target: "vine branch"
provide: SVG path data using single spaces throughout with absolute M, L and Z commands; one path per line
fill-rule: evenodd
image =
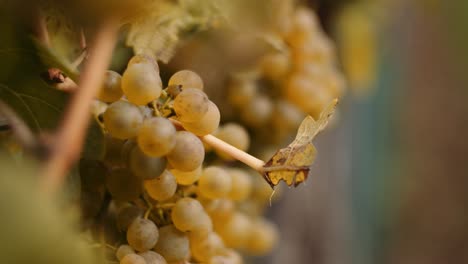
M 50 156 L 42 169 L 42 186 L 45 191 L 55 192 L 62 184 L 70 166 L 78 159 L 81 151 L 87 129 L 90 119 L 89 110 L 93 100 L 104 78 L 106 70 L 110 61 L 117 37 L 118 25 L 115 20 L 108 20 L 99 26 L 94 37 L 94 40 L 90 48 L 90 54 L 79 80 L 79 87 L 72 97 L 58 131 L 57 131 L 55 143 L 52 147 Z

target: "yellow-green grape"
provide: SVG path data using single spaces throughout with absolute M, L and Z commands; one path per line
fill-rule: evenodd
M 137 254 L 144 258 L 146 262 L 146 264 L 167 264 L 167 262 L 164 258 L 164 257 L 157 253 L 153 251 L 144 251 L 146 252 L 139 253 Z
M 145 119 L 153 117 L 154 110 L 147 106 L 139 106 L 139 108 L 142 114 Z
M 290 137 L 294 136 L 296 129 L 298 128 L 305 117 L 305 115 L 299 108 L 292 104 L 284 100 L 278 100 L 275 105 L 274 112 L 272 116 L 272 122 L 274 129 L 275 127 L 276 135 L 275 133 L 276 139 L 280 142 Z M 268 153 L 267 157 L 259 157 L 267 160 L 272 157 L 274 153 Z M 274 151 L 276 152 L 276 148 Z
M 162 91 L 162 83 L 159 74 L 154 69 L 153 64 L 141 63 L 136 63 L 127 67 L 122 77 L 122 89 L 125 95 L 129 101 L 137 105 L 145 105 L 150 102 L 158 98 Z
M 177 187 L 177 183 L 175 178 L 173 174 L 168 170 L 164 170 L 164 171 L 160 176 L 153 179 L 144 181 L 144 186 L 146 191 L 151 198 L 157 201 L 162 201 L 166 200 L 170 198 L 175 194 Z
M 146 262 L 144 258 L 138 255 L 133 253 L 134 254 L 128 254 L 120 260 L 120 264 L 146 264 Z
M 247 244 L 246 250 L 253 255 L 265 255 L 271 252 L 274 248 L 278 242 L 279 238 L 279 234 L 278 229 L 273 223 L 265 219 L 257 219 L 252 223 L 251 230 Z
M 188 70 L 182 70 L 177 72 L 171 76 L 168 82 L 168 85 L 181 85 L 183 89 L 188 88 L 193 88 L 201 90 L 203 90 L 204 86 L 203 81 L 200 76 L 196 73 L 192 71 Z
M 218 128 L 220 121 L 220 112 L 218 108 L 214 103 L 210 101 L 209 104 L 208 110 L 205 114 L 199 121 L 193 122 L 182 122 L 183 127 L 187 130 L 199 136 L 203 136 L 214 132 Z
M 188 260 L 190 256 L 190 251 L 189 240 L 186 234 L 176 229 L 173 225 L 169 225 L 161 228 L 159 232 L 160 237 L 154 248 L 154 250 L 160 254 L 169 262 L 177 262 L 181 261 Z
M 144 120 L 138 132 L 137 142 L 141 150 L 147 155 L 156 157 L 160 157 L 165 155 L 169 153 L 174 147 L 176 143 L 176 130 L 172 123 L 165 118 L 159 117 L 155 117 L 148 119 Z
M 176 133 L 176 143 L 173 149 L 168 153 L 167 157 L 168 161 L 172 167 L 178 170 L 183 171 L 192 171 L 200 167 L 203 162 L 205 153 L 201 140 L 192 133 L 185 131 L 180 131 Z
M 243 170 L 235 168 L 232 168 L 228 170 L 228 172 L 231 177 L 232 184 L 231 189 L 228 195 L 229 198 L 235 201 L 240 201 L 244 200 L 248 198 L 251 192 L 252 188 L 252 182 L 251 177 L 248 173 Z
M 226 250 L 222 250 L 222 253 L 211 258 L 208 264 L 243 264 L 243 260 L 241 255 L 236 251 L 232 249 L 224 249 Z
M 101 101 L 97 100 L 93 100 L 91 107 L 91 112 L 95 118 L 99 118 L 100 115 L 104 113 L 107 109 L 108 105 L 105 103 Z
M 127 231 L 128 228 L 133 221 L 138 218 L 143 216 L 144 210 L 136 206 L 129 203 L 126 203 L 118 209 L 116 218 L 117 226 L 121 231 Z
M 142 252 L 147 251 L 153 248 L 157 242 L 159 237 L 159 231 L 156 225 L 151 220 L 142 218 L 136 218 L 129 227 L 127 231 L 127 240 L 130 246 L 138 251 Z
M 231 191 L 232 183 L 231 177 L 226 170 L 220 167 L 215 166 L 211 166 L 205 168 L 202 173 L 198 182 L 198 191 L 202 196 L 210 199 L 214 199 L 226 197 L 229 193 Z
M 230 103 L 235 106 L 239 108 L 243 107 L 245 105 L 251 101 L 257 94 L 258 87 L 255 81 L 249 79 L 239 78 L 241 77 L 231 80 L 227 88 L 228 92 L 227 98 Z
M 210 258 L 222 252 L 225 247 L 223 242 L 219 235 L 214 232 L 210 232 L 203 236 L 191 235 L 189 236 L 190 240 L 190 246 L 193 257 L 197 260 L 201 262 L 209 262 Z
M 259 95 L 255 97 L 247 104 L 241 109 L 241 117 L 244 122 L 248 125 L 254 127 L 259 127 L 264 125 L 271 119 L 273 112 L 273 105 L 272 100 L 268 97 L 264 95 Z
M 105 127 L 110 134 L 114 137 L 120 139 L 126 139 L 134 137 L 137 133 L 140 126 L 143 120 L 143 117 L 138 107 L 128 102 L 120 100 L 115 102 L 110 105 L 104 113 L 104 123 Z
M 220 225 L 215 225 L 215 230 L 221 237 L 226 245 L 226 246 L 234 248 L 243 248 L 246 244 L 250 237 L 251 232 L 251 222 L 249 218 L 245 215 L 236 211 L 227 221 Z
M 236 123 L 226 123 L 217 130 L 214 134 L 215 136 L 224 141 L 243 151 L 247 151 L 249 147 L 250 143 L 250 138 L 248 133 L 246 129 L 240 125 Z M 232 158 L 226 154 L 221 151 L 215 150 L 218 155 L 224 159 L 231 160 Z
M 126 255 L 130 254 L 134 254 L 135 252 L 133 248 L 126 244 L 120 245 L 116 252 L 116 256 L 119 261 L 123 259 Z
M 130 152 L 129 157 L 129 167 L 132 172 L 137 176 L 145 180 L 153 179 L 159 176 L 165 170 L 167 162 L 165 158 L 153 157 L 148 156 L 141 151 L 139 147 L 135 145 Z
M 111 135 L 106 133 L 104 142 L 105 148 L 105 152 L 104 159 L 105 163 L 111 166 L 118 166 L 123 164 L 127 161 L 122 159 L 121 154 L 121 150 L 123 146 L 126 141 L 112 137 Z
M 178 117 L 181 122 L 196 122 L 202 119 L 208 110 L 210 101 L 207 96 L 203 91 L 193 88 L 188 88 L 181 91 L 177 96 L 174 101 L 173 107 Z
M 111 171 L 106 180 L 106 184 L 107 188 L 114 199 L 118 201 L 129 201 L 134 200 L 138 198 L 142 192 L 142 180 L 131 173 L 130 169 L 124 168 L 119 168 Z
M 335 69 L 333 69 L 328 71 L 328 72 L 325 77 L 324 75 L 323 82 L 325 87 L 330 93 L 332 97 L 337 98 L 341 98 L 343 95 L 345 91 L 346 85 L 346 81 L 344 75 L 339 72 Z
M 302 67 L 302 65 L 310 63 L 318 64 L 322 67 L 327 67 L 331 66 L 335 62 L 334 53 L 334 48 L 327 40 L 323 39 L 314 39 L 309 42 L 297 46 L 291 53 L 291 58 L 296 67 Z
M 137 54 L 130 59 L 127 65 L 127 67 L 128 67 L 134 64 L 148 64 L 152 65 L 155 72 L 159 74 L 160 70 L 159 71 L 159 66 L 155 59 L 154 60 L 151 56 L 144 54 Z
M 264 76 L 272 80 L 278 80 L 285 76 L 288 73 L 289 69 L 290 62 L 289 58 L 286 54 L 282 53 L 275 53 L 273 54 L 269 54 L 263 57 L 260 64 L 261 70 Z
M 110 70 L 106 72 L 104 82 L 101 86 L 97 96 L 98 99 L 104 102 L 110 103 L 118 100 L 123 96 L 123 92 L 121 88 L 121 76 L 117 72 L 111 71 Z
M 298 75 L 293 75 L 289 80 L 286 87 L 286 97 L 289 101 L 295 105 L 303 111 L 309 114 L 316 115 L 332 100 L 331 95 L 325 90 L 321 84 L 306 76 Z
M 318 24 L 319 26 L 319 21 L 317 17 L 313 11 L 309 9 L 305 8 L 297 8 L 292 18 L 292 22 L 289 31 L 286 35 L 286 40 L 293 48 L 297 45 L 301 44 L 316 33 L 319 29 Z
M 178 184 L 183 185 L 190 185 L 194 183 L 199 179 L 201 174 L 202 174 L 202 166 L 198 166 L 195 170 L 191 171 L 181 171 L 176 169 L 172 169 L 170 170 L 175 177 Z
M 175 205 L 172 209 L 171 216 L 174 226 L 181 231 L 185 232 L 195 230 L 199 227 L 200 223 L 199 222 L 202 217 L 202 215 L 206 215 L 205 211 L 199 201 L 195 200 L 196 199 L 186 197 L 178 200 Z
M 235 205 L 233 201 L 229 199 L 224 198 L 222 199 L 208 200 L 203 202 L 204 207 L 206 211 L 212 219 L 215 225 L 224 223 L 225 221 L 231 217 L 235 210 Z

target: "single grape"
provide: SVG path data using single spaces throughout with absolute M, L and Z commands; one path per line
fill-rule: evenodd
M 227 88 L 228 90 L 228 101 L 233 105 L 240 108 L 247 104 L 257 95 L 258 89 L 257 84 L 252 80 L 239 77 L 231 80 Z
M 221 199 L 209 200 L 203 202 L 203 205 L 206 211 L 209 215 L 213 221 L 215 226 L 218 224 L 222 224 L 228 219 L 229 219 L 234 212 L 235 210 L 235 205 L 233 201 L 225 198 Z
M 133 254 L 128 254 L 120 260 L 120 264 L 147 264 L 144 258 L 136 254 L 132 253 Z
M 117 226 L 121 231 L 127 231 L 128 228 L 133 221 L 138 218 L 142 217 L 144 212 L 143 209 L 129 203 L 126 203 L 118 209 L 116 218 Z
M 130 59 L 127 65 L 127 67 L 131 66 L 134 64 L 150 64 L 153 68 L 155 72 L 159 74 L 160 70 L 159 71 L 159 66 L 155 59 L 154 60 L 151 56 L 144 54 L 137 54 Z
M 190 256 L 190 252 L 189 241 L 188 237 L 182 232 L 176 229 L 172 224 L 168 226 L 162 227 L 159 231 L 160 237 L 154 248 L 154 250 L 160 254 L 169 262 L 178 262 L 188 260 Z
M 122 89 L 125 95 L 129 101 L 137 105 L 145 105 L 150 102 L 156 99 L 161 95 L 162 89 L 162 82 L 158 73 L 154 70 L 154 66 L 152 64 L 142 63 L 136 63 L 127 67 L 122 77 Z
M 270 253 L 276 245 L 279 239 L 278 228 L 273 223 L 268 221 L 265 219 L 258 219 L 252 223 L 251 230 L 247 244 L 246 250 L 251 254 L 256 255 L 264 255 Z
M 210 232 L 204 236 L 189 236 L 190 240 L 190 246 L 193 257 L 197 260 L 201 262 L 209 262 L 210 258 L 221 253 L 224 249 L 224 244 L 222 240 L 219 235 L 214 232 Z
M 160 117 L 155 117 L 148 119 L 144 120 L 139 130 L 137 139 L 140 149 L 147 155 L 156 157 L 160 157 L 165 155 L 169 153 L 174 147 L 176 143 L 176 130 L 172 123 L 168 119 Z
M 251 177 L 248 173 L 243 170 L 235 168 L 233 168 L 228 170 L 228 172 L 231 177 L 232 182 L 232 186 L 230 191 L 228 195 L 229 198 L 235 201 L 240 201 L 244 200 L 248 198 L 251 192 L 252 188 L 252 182 Z
M 259 127 L 264 125 L 271 119 L 273 112 L 273 105 L 272 100 L 268 97 L 264 95 L 257 95 L 247 104 L 241 109 L 241 117 L 244 122 L 248 125 L 252 127 Z
M 208 263 L 209 264 L 242 264 L 244 263 L 241 255 L 236 251 L 232 249 L 223 249 L 221 254 L 212 257 Z
M 157 226 L 151 220 L 142 218 L 136 218 L 129 227 L 127 231 L 127 240 L 130 246 L 135 249 L 141 252 L 147 251 L 154 247 L 158 240 L 159 236 L 159 232 Z
M 131 171 L 125 168 L 119 168 L 111 171 L 106 180 L 106 185 L 110 193 L 115 200 L 122 201 L 129 201 L 134 200 L 138 198 L 142 192 L 142 180 L 131 173 Z
M 121 150 L 126 141 L 112 137 L 111 135 L 106 133 L 104 142 L 105 150 L 104 161 L 107 165 L 112 166 L 119 166 L 125 164 L 126 161 L 123 160 L 120 154 L 121 154 Z
M 98 100 L 93 100 L 91 107 L 91 112 L 95 118 L 101 121 L 102 116 L 105 111 L 107 110 L 108 104 Z
M 164 170 L 164 171 L 160 176 L 153 179 L 144 181 L 144 186 L 146 191 L 151 198 L 157 201 L 163 201 L 168 199 L 172 197 L 175 193 L 177 188 L 177 184 L 176 179 L 172 173 L 168 170 Z
M 183 89 L 188 88 L 193 88 L 201 90 L 203 90 L 203 81 L 200 76 L 196 73 L 192 71 L 188 70 L 181 70 L 172 75 L 169 80 L 168 85 L 181 85 Z
M 170 170 L 175 177 L 178 184 L 183 185 L 190 185 L 197 181 L 199 178 L 202 172 L 202 166 L 199 166 L 198 168 L 192 171 L 181 171 L 176 169 L 172 169 Z
M 114 137 L 121 139 L 126 139 L 134 137 L 137 133 L 140 126 L 143 120 L 143 117 L 139 109 L 134 105 L 128 102 L 120 100 L 113 103 L 108 107 L 104 114 L 104 123 L 105 127 L 110 134 Z
M 129 167 L 132 172 L 137 176 L 144 180 L 148 180 L 153 179 L 161 175 L 165 169 L 167 163 L 165 158 L 151 157 L 146 155 L 141 151 L 139 147 L 135 145 L 130 152 L 129 157 Z
M 197 221 L 203 217 L 200 216 L 206 214 L 202 206 L 199 201 L 195 200 L 196 199 L 186 197 L 178 200 L 175 205 L 172 209 L 171 216 L 174 226 L 181 231 L 185 232 L 197 229 L 196 228 L 201 224 Z
M 206 167 L 203 171 L 198 183 L 198 190 L 200 194 L 204 197 L 211 199 L 223 198 L 227 196 L 231 190 L 232 185 L 232 181 L 231 177 L 226 170 L 220 167 L 214 166 L 209 166 L 211 167 Z
M 246 151 L 248 150 L 250 143 L 250 138 L 248 133 L 246 129 L 240 125 L 236 123 L 226 123 L 217 130 L 214 134 L 215 136 L 241 150 Z M 232 160 L 232 158 L 223 152 L 218 150 L 214 151 L 222 158 L 228 160 Z
M 176 143 L 172 151 L 168 153 L 167 157 L 168 161 L 172 167 L 178 170 L 183 171 L 192 171 L 196 169 L 202 165 L 204 158 L 205 153 L 203 145 L 200 139 L 192 133 L 185 131 L 180 131 L 176 133 Z
M 185 122 L 196 122 L 202 119 L 207 112 L 209 107 L 209 100 L 207 96 L 203 91 L 193 88 L 188 88 L 181 91 L 177 96 L 174 101 L 173 107 L 180 121 Z
M 249 218 L 245 215 L 237 212 L 232 215 L 227 221 L 220 225 L 215 225 L 215 230 L 221 237 L 226 245 L 226 246 L 234 248 L 241 248 L 245 247 L 246 243 L 247 243 L 251 233 L 251 222 Z
M 104 102 L 110 103 L 118 100 L 123 96 L 123 92 L 121 88 L 121 76 L 117 72 L 111 71 L 110 70 L 106 72 L 105 76 L 104 83 L 102 84 L 97 96 L 98 99 Z
M 127 244 L 120 245 L 116 252 L 116 256 L 119 261 L 123 259 L 126 255 L 130 254 L 134 254 L 135 253 L 134 249 Z
M 220 121 L 220 112 L 217 106 L 213 102 L 209 101 L 209 105 L 208 110 L 205 114 L 199 121 L 193 122 L 182 122 L 183 127 L 187 130 L 199 136 L 203 136 L 214 132 L 218 128 Z
M 106 166 L 100 161 L 95 160 L 81 159 L 79 163 L 79 172 L 80 176 L 81 190 L 85 190 L 94 191 L 101 189 L 105 185 L 106 179 L 106 175 L 108 174 L 108 170 Z
M 167 262 L 164 257 L 157 253 L 153 251 L 145 251 L 137 254 L 141 256 L 145 259 L 146 263 L 147 264 L 167 264 Z
M 262 59 L 260 65 L 263 75 L 272 80 L 278 80 L 285 76 L 288 72 L 290 63 L 289 58 L 286 54 L 282 53 L 274 53 L 266 55 Z

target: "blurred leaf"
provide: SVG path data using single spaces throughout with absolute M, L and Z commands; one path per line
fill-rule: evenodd
M 310 168 L 314 161 L 316 156 L 316 149 L 312 142 L 316 135 L 324 129 L 335 110 L 338 100 L 336 99 L 323 110 L 318 121 L 315 121 L 313 117 L 307 116 L 300 125 L 295 140 L 285 148 L 279 150 L 274 155 L 264 166 L 264 178 L 272 187 L 276 186 L 281 180 L 285 181 L 287 185 L 291 186 L 293 183 L 295 187 L 307 179 Z

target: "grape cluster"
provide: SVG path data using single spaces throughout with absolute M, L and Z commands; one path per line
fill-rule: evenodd
M 317 118 L 323 109 L 335 98 L 339 98 L 343 95 L 345 86 L 344 78 L 338 68 L 335 56 L 335 49 L 332 43 L 320 27 L 318 19 L 313 11 L 304 7 L 300 7 L 295 10 L 287 24 L 286 30 L 282 30 L 279 36 L 285 47 L 279 51 L 269 52 L 260 59 L 255 69 L 248 72 L 233 74 L 228 86 L 228 100 L 233 107 L 240 112 L 240 120 L 253 130 L 267 128 L 267 131 L 275 131 L 275 133 L 266 133 L 267 137 L 274 134 L 273 142 L 281 142 L 285 137 L 294 133 L 300 123 L 307 114 Z
M 250 138 L 244 127 L 234 123 L 227 123 L 219 127 L 220 115 L 218 108 L 203 91 L 203 80 L 195 73 L 188 70 L 179 71 L 169 79 L 167 87 L 163 87 L 157 62 L 146 55 L 136 55 L 130 61 L 122 76 L 109 70 L 93 108 L 93 113 L 102 126 L 106 136 L 106 153 L 103 160 L 80 160 L 80 172 L 82 193 L 81 198 L 83 216 L 100 230 L 107 229 L 106 244 L 116 245 L 115 256 L 121 264 L 149 264 L 198 262 L 210 264 L 227 263 L 237 264 L 243 262 L 241 254 L 263 255 L 269 253 L 274 247 L 278 239 L 277 227 L 262 216 L 263 210 L 269 202 L 272 191 L 266 182 L 254 172 L 220 163 L 205 161 L 205 153 L 211 149 L 199 138 L 209 134 L 215 134 L 221 139 L 242 150 L 248 150 Z M 226 153 L 216 152 L 222 159 L 231 160 Z M 104 223 L 96 221 L 106 215 Z

